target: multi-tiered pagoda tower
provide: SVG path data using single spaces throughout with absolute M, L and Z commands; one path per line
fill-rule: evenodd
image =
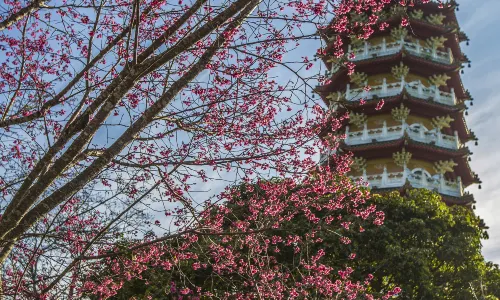
M 343 128 L 337 134 L 346 134 L 340 144 L 339 152 L 353 152 L 354 161 L 350 175 L 354 178 L 363 177 L 373 190 L 381 192 L 396 189 L 403 190 L 410 187 L 437 190 L 447 204 L 471 205 L 474 201 L 472 195 L 464 192 L 465 188 L 481 181 L 469 166 L 471 152 L 466 144 L 471 141 L 477 143 L 475 136 L 467 127 L 464 117 L 467 113 L 467 105 L 473 105 L 471 96 L 463 86 L 460 75 L 464 66 L 471 64 L 461 50 L 460 42 L 469 41 L 465 34 L 460 31 L 455 13 L 459 5 L 450 0 L 442 7 L 437 3 L 420 4 L 415 1 L 414 7 L 403 7 L 396 5 L 380 13 L 380 19 L 389 23 L 390 27 L 383 31 L 377 31 L 367 40 L 359 40 L 354 36 L 343 36 L 345 51 L 356 56 L 347 58 L 356 64 L 355 74 L 349 75 L 344 61 L 334 59 L 330 48 L 323 59 L 328 67 L 332 82 L 317 89 L 328 106 L 334 105 L 337 114 L 343 115 L 347 112 L 350 117 L 344 121 Z M 409 25 L 405 27 L 400 26 L 403 17 L 409 19 Z M 328 154 L 324 153 L 321 158 L 322 163 L 328 163 Z M 326 32 L 327 40 L 336 34 Z M 366 16 L 352 15 L 353 18 L 366 18 Z M 383 98 L 384 104 L 381 108 L 377 106 Z

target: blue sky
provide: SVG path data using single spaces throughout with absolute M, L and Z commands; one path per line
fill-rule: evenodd
M 478 173 L 483 182 L 482 189 L 478 191 L 477 186 L 468 189 L 473 193 L 477 202 L 477 214 L 482 217 L 490 228 L 488 232 L 491 239 L 484 241 L 483 252 L 486 258 L 500 264 L 500 175 L 499 171 L 500 165 L 500 139 L 497 131 L 500 126 L 500 120 L 497 116 L 500 111 L 500 95 L 496 90 L 500 85 L 500 54 L 498 50 L 500 46 L 500 19 L 497 15 L 500 11 L 500 0 L 459 0 L 460 9 L 457 13 L 461 29 L 470 37 L 470 46 L 463 45 L 462 49 L 472 62 L 472 68 L 467 68 L 462 76 L 465 88 L 469 89 L 474 99 L 474 105 L 469 110 L 469 115 L 466 119 L 471 130 L 475 132 L 479 140 L 479 147 L 469 142 L 469 148 L 473 153 L 471 165 L 474 171 Z

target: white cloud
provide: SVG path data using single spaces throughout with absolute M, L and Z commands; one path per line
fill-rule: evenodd
M 498 29 L 500 25 L 500 20 L 497 16 L 500 9 L 500 1 L 496 0 L 461 0 L 460 5 L 460 10 L 457 14 L 461 28 L 470 38 L 471 42 L 469 47 L 463 47 L 463 50 L 472 62 L 472 69 L 466 69 L 463 78 L 465 88 L 469 89 L 474 99 L 474 105 L 469 109 L 468 126 L 475 132 L 479 139 L 479 146 L 475 146 L 470 142 L 469 147 L 473 153 L 471 165 L 472 169 L 478 173 L 483 182 L 481 191 L 474 187 L 469 189 L 474 195 L 477 202 L 477 208 L 476 213 L 485 220 L 486 224 L 489 228 L 490 239 L 485 241 L 483 251 L 486 258 L 500 264 L 500 220 L 498 216 L 500 212 L 500 174 L 498 170 L 500 166 L 500 156 L 498 152 L 500 148 L 500 141 L 497 137 L 500 126 L 500 120 L 497 116 L 500 111 L 500 95 L 497 91 L 500 85 L 500 56 L 497 50 L 500 45 Z

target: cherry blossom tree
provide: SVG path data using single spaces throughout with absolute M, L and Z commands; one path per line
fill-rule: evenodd
M 317 35 L 326 30 L 368 38 L 374 28 L 386 26 L 377 22 L 375 13 L 393 2 L 389 0 L 337 1 L 223 0 L 219 1 L 103 0 L 17 1 L 5 0 L 0 9 L 0 130 L 1 137 L 0 186 L 0 263 L 2 267 L 2 296 L 14 299 L 72 299 L 90 291 L 104 298 L 113 295 L 130 276 L 139 276 L 150 262 L 164 266 L 192 259 L 189 248 L 200 236 L 231 235 L 250 246 L 260 230 L 280 229 L 280 222 L 291 221 L 296 213 L 305 213 L 314 224 L 317 220 L 312 208 L 332 210 L 349 207 L 348 214 L 363 217 L 374 209 L 357 209 L 365 200 L 364 194 L 352 192 L 353 186 L 344 179 L 337 179 L 348 170 L 348 158 L 334 157 L 336 168 L 321 168 L 312 181 L 311 170 L 317 167 L 314 157 L 319 148 L 335 148 L 335 137 L 328 143 L 316 139 L 320 129 L 336 130 L 340 124 L 312 93 L 314 85 L 327 79 L 310 70 L 314 62 L 305 55 L 291 55 L 300 44 L 316 42 L 319 55 L 326 52 Z M 289 178 L 271 187 L 274 194 L 307 181 L 313 194 L 304 194 L 298 190 L 291 203 L 281 203 L 273 197 L 256 199 L 254 205 L 275 220 L 256 229 L 239 222 L 227 233 L 219 222 L 227 212 L 217 210 L 218 204 L 230 198 L 227 191 L 213 195 L 215 187 L 270 176 Z M 333 271 L 319 267 L 319 252 L 304 260 L 309 288 L 322 289 L 321 294 L 346 293 L 351 297 L 363 291 L 362 284 L 348 283 L 348 271 L 342 270 L 336 281 L 324 281 Z M 212 266 L 221 270 L 236 266 L 262 274 L 274 272 L 262 261 L 256 260 L 242 266 L 226 244 L 214 243 L 214 251 L 222 257 Z M 294 296 L 296 287 L 284 285 L 277 290 L 264 279 L 249 276 L 247 284 L 251 287 L 240 297 L 255 297 L 262 294 L 278 298 Z M 95 278 L 101 263 L 119 255 L 128 257 L 112 276 Z M 158 259 L 173 249 L 157 247 L 158 242 L 175 239 L 182 244 L 172 261 Z M 373 14 L 368 23 L 354 22 L 349 16 L 351 12 Z M 332 39 L 335 57 L 344 56 L 341 39 Z M 331 202 L 315 204 L 314 198 L 333 194 Z M 134 245 L 120 246 L 120 239 L 136 236 Z M 183 294 L 203 293 L 185 285 Z M 397 1 L 399 5 L 411 5 L 412 1 Z M 219 212 L 211 218 L 202 218 L 212 212 Z M 356 195 L 344 199 L 343 192 Z
M 116 274 L 127 274 L 126 279 L 119 282 L 124 286 L 110 299 L 145 299 L 149 296 L 154 299 L 195 293 L 199 290 L 201 295 L 222 298 L 228 294 L 238 297 L 249 297 L 256 289 L 262 298 L 330 298 L 334 297 L 349 298 L 364 293 L 366 286 L 374 278 L 366 272 L 365 277 L 355 281 L 350 278 L 353 271 L 349 266 L 357 254 L 338 255 L 340 249 L 348 251 L 350 240 L 347 234 L 372 224 L 381 225 L 384 213 L 375 212 L 376 206 L 365 203 L 369 193 L 356 187 L 344 176 L 325 177 L 320 175 L 305 180 L 299 186 L 291 179 L 260 180 L 228 188 L 221 196 L 227 199 L 219 205 L 215 205 L 200 215 L 200 222 L 209 228 L 219 228 L 219 232 L 191 234 L 183 239 L 167 239 L 155 244 L 153 252 L 149 247 L 147 255 L 136 248 L 122 247 L 127 255 L 118 255 L 114 252 L 103 254 L 106 258 L 94 273 L 99 274 L 96 279 L 118 280 Z M 87 281 L 87 289 L 91 290 L 100 285 L 96 282 Z M 399 289 L 387 289 L 383 291 L 389 295 L 397 293 Z M 122 245 L 135 243 L 124 240 Z M 337 251 L 330 251 L 335 246 Z

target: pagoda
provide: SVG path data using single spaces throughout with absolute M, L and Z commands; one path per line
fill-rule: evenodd
M 353 154 L 353 162 L 349 175 L 354 179 L 363 179 L 374 192 L 381 192 L 411 188 L 424 188 L 439 192 L 446 203 L 471 206 L 474 202 L 472 195 L 464 191 L 467 186 L 481 183 L 477 175 L 469 167 L 471 151 L 467 145 L 472 141 L 477 145 L 477 138 L 467 127 L 464 117 L 473 100 L 461 81 L 462 68 L 471 63 L 462 52 L 460 42 L 468 42 L 467 36 L 460 31 L 455 12 L 459 5 L 453 1 L 448 1 L 442 5 L 436 2 L 424 4 L 412 0 L 413 6 L 394 5 L 379 13 L 380 20 L 389 23 L 388 29 L 375 31 L 368 40 L 359 39 L 354 35 L 342 35 L 347 58 L 335 59 L 331 45 L 326 48 L 326 54 L 322 58 L 328 69 L 327 76 L 332 80 L 326 84 L 318 87 L 316 91 L 342 121 L 342 128 L 333 134 L 340 138 L 337 152 Z M 329 164 L 331 153 L 323 152 L 320 159 L 320 164 Z M 337 34 L 333 32 L 321 32 L 326 41 L 330 41 Z M 361 21 L 368 19 L 366 15 L 353 14 L 350 18 L 357 18 Z M 356 64 L 355 72 L 349 75 L 348 62 Z M 402 18 L 408 19 L 409 26 L 401 27 Z M 329 132 L 322 132 L 323 139 Z M 349 118 L 341 118 L 347 114 Z

